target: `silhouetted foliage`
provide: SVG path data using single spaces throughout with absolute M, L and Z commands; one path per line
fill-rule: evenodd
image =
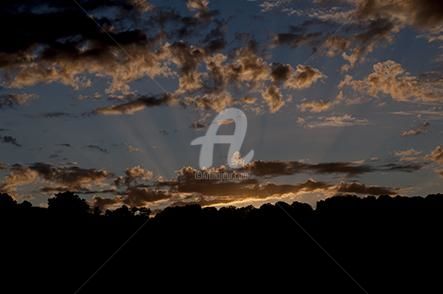
M 59 213 L 67 214 L 72 215 L 72 214 L 85 215 L 89 213 L 90 208 L 86 201 L 78 196 L 70 192 L 57 193 L 53 198 L 48 198 L 48 207 L 49 211 L 53 211 Z
M 123 207 L 100 214 L 97 209 L 90 209 L 86 202 L 75 194 L 67 192 L 56 195 L 48 200 L 48 209 L 32 207 L 28 201 L 18 204 L 10 195 L 0 194 L 0 223 L 3 229 L 0 249 L 3 254 L 0 266 L 3 270 L 0 290 L 12 289 L 16 292 L 74 293 L 87 280 L 79 293 L 138 293 L 158 288 L 163 292 L 174 291 L 174 285 L 180 285 L 180 291 L 211 291 L 205 285 L 210 283 L 219 290 L 234 292 L 264 292 L 277 293 L 290 291 L 304 293 L 364 293 L 360 286 L 370 293 L 439 293 L 442 289 L 439 267 L 443 261 L 443 242 L 440 237 L 443 226 L 443 195 L 438 194 L 425 197 L 375 197 L 337 196 L 318 202 L 315 209 L 304 203 L 288 203 L 265 204 L 259 208 L 245 207 L 202 208 L 197 205 L 168 208 L 151 217 L 150 209 Z
M 105 214 L 106 216 L 115 217 L 129 217 L 133 216 L 133 212 L 125 205 L 121 206 L 121 207 L 114 210 L 106 210 Z
M 26 201 L 24 201 L 18 205 L 20 207 L 18 208 L 24 209 L 28 209 L 32 208 L 32 204 L 28 201 L 24 200 Z
M 14 208 L 17 206 L 17 202 L 9 195 L 4 193 L 0 193 L 0 209 L 9 209 Z

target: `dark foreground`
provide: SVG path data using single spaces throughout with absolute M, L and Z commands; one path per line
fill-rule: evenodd
M 305 204 L 295 203 L 291 205 L 281 203 L 263 206 L 259 209 L 245 208 L 202 209 L 197 206 L 169 208 L 148 221 L 149 211 L 137 211 L 124 208 L 101 215 L 96 211 L 91 212 L 87 204 L 73 195 L 64 193 L 49 202 L 49 209 L 30 207 L 29 203 L 17 204 L 5 195 L 0 196 L 1 256 L 0 293 L 114 293 L 167 293 L 171 290 L 183 292 L 202 290 L 208 293 L 218 292 L 315 293 L 442 293 L 442 271 L 443 195 L 432 195 L 425 198 L 381 197 L 377 198 L 335 197 L 318 203 L 316 210 Z

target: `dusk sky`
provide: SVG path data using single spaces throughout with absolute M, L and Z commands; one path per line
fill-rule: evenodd
M 77 193 L 98 207 L 113 208 L 123 204 L 159 209 L 172 205 L 198 203 L 204 206 L 253 205 L 279 201 L 300 201 L 310 203 L 338 194 L 375 195 L 424 195 L 443 191 L 443 35 L 443 5 L 441 1 L 421 0 L 323 0 L 237 1 L 192 0 L 184 1 L 122 0 L 20 1 L 1 1 L 0 33 L 3 38 L 0 49 L 0 190 L 37 205 L 44 205 L 54 193 L 69 190 Z M 237 171 L 248 177 L 229 181 L 196 181 L 194 176 L 199 168 L 199 147 L 190 145 L 195 138 L 203 136 L 217 114 L 228 106 L 244 110 L 248 120 L 248 127 L 241 154 L 254 150 L 254 160 Z M 215 165 L 209 173 L 226 172 L 227 145 L 216 146 Z M 220 132 L 231 135 L 234 127 L 230 124 L 220 127 Z

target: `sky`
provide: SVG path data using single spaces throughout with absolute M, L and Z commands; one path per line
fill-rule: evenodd
M 0 33 L 3 38 L 0 47 L 0 191 L 42 207 L 55 192 L 74 191 L 99 208 L 110 209 L 123 205 L 161 209 L 168 206 L 196 203 L 206 206 L 247 206 L 279 201 L 311 203 L 339 194 L 374 195 L 424 195 L 441 192 L 443 187 L 443 120 L 443 3 L 435 0 L 341 0 L 219 1 L 195 0 L 179 1 L 129 0 L 7 1 L 0 3 Z M 198 180 L 200 147 L 190 145 L 194 139 L 204 135 L 211 123 L 221 123 L 219 133 L 233 134 L 234 123 L 212 122 L 218 113 L 229 107 L 241 109 L 247 117 L 248 127 L 240 154 L 254 150 L 254 160 L 233 171 L 226 164 L 228 145 L 216 145 L 213 167 L 202 172 L 213 175 L 230 174 L 228 179 Z

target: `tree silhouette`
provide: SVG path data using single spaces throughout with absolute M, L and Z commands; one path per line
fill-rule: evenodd
M 117 217 L 129 217 L 133 216 L 133 212 L 125 205 L 122 205 L 121 207 L 114 210 L 106 210 L 105 214 L 106 216 Z
M 78 196 L 71 192 L 57 193 L 54 197 L 48 199 L 48 211 L 53 212 L 64 214 L 75 215 L 85 215 L 89 213 L 90 208 L 86 201 Z
M 74 293 L 84 282 L 89 280 L 79 293 L 114 293 L 121 287 L 125 293 L 138 293 L 146 289 L 142 281 L 149 280 L 149 286 L 169 290 L 171 280 L 187 290 L 197 290 L 209 283 L 222 287 L 249 292 L 267 289 L 273 293 L 285 292 L 289 289 L 302 293 L 363 293 L 361 286 L 369 293 L 439 293 L 443 291 L 440 274 L 437 269 L 443 262 L 443 243 L 440 232 L 443 225 L 443 195 L 437 194 L 426 197 L 375 197 L 337 196 L 318 202 L 316 207 L 296 202 L 289 204 L 281 202 L 254 207 L 203 208 L 198 205 L 170 207 L 151 216 L 149 209 L 124 206 L 102 213 L 96 208 L 90 209 L 86 201 L 73 193 L 65 192 L 48 199 L 48 208 L 33 207 L 26 201 L 19 204 L 8 194 L 0 194 L 1 269 L 5 269 L 0 284 L 1 292 L 18 292 Z M 21 281 L 13 283 L 13 277 L 19 277 Z M 99 269 L 98 273 L 89 279 Z
M 9 195 L 5 193 L 0 193 L 0 209 L 9 209 L 17 207 L 17 202 Z

